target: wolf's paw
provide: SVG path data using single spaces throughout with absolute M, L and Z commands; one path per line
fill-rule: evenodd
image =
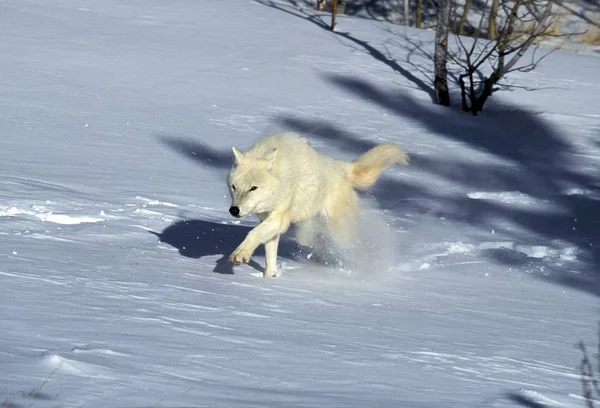
M 228 259 L 233 263 L 239 264 L 240 263 L 246 263 L 250 261 L 252 255 L 252 251 L 247 248 L 240 246 L 230 255 Z
M 266 269 L 263 275 L 264 279 L 265 278 L 275 277 L 277 275 L 277 271 L 275 269 L 271 270 L 270 269 Z

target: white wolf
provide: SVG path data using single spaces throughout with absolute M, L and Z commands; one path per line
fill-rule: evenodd
M 408 155 L 396 145 L 389 143 L 378 145 L 352 162 L 337 161 L 314 150 L 305 139 L 294 133 L 284 132 L 269 135 L 259 140 L 247 151 L 243 153 L 233 147 L 234 164 L 226 179 L 233 199 L 229 212 L 234 216 L 240 218 L 250 214 L 256 214 L 262 222 L 249 232 L 246 238 L 229 257 L 230 262 L 247 263 L 260 243 L 265 245 L 266 259 L 265 278 L 276 275 L 277 250 L 280 235 L 287 231 L 291 223 L 296 224 L 296 238 L 301 245 L 309 245 L 313 238 L 314 231 L 310 224 L 315 217 L 323 217 L 332 236 L 339 245 L 346 245 L 353 241 L 358 213 L 358 196 L 354 189 L 365 189 L 374 184 L 382 171 L 395 164 L 408 164 Z

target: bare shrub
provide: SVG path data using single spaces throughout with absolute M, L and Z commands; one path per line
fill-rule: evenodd
M 598 373 L 595 373 L 592 363 L 584 343 L 580 340 L 578 346 L 582 353 L 582 360 L 580 364 L 580 373 L 583 395 L 587 408 L 595 408 L 595 404 L 594 402 L 595 398 L 600 398 L 600 386 L 598 378 Z M 596 357 L 596 363 L 597 371 L 600 372 L 600 329 L 599 331 L 599 337 L 598 346 Z
M 462 109 L 475 115 L 482 111 L 485 104 L 495 91 L 500 89 L 500 81 L 508 74 L 515 71 L 526 72 L 533 70 L 548 53 L 540 57 L 535 52 L 539 45 L 538 40 L 543 37 L 553 35 L 552 28 L 555 17 L 552 0 L 491 0 L 498 8 L 491 7 L 490 15 L 482 14 L 478 26 L 475 30 L 469 44 L 465 38 L 457 35 L 457 49 L 452 51 L 448 57 L 461 68 L 458 78 L 461 94 Z M 520 61 L 530 49 L 534 50 L 530 60 L 524 64 Z

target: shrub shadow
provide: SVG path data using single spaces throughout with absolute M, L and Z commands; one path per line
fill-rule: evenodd
M 434 91 L 432 83 L 425 81 L 413 73 L 414 66 L 408 62 L 409 69 L 393 58 L 389 52 L 382 51 L 375 46 L 366 41 L 357 38 L 347 32 L 342 32 L 337 30 L 331 32 L 335 35 L 348 41 L 348 45 L 352 46 L 352 44 L 365 51 L 372 57 L 378 61 L 386 65 L 395 72 L 403 76 L 407 79 L 419 89 L 429 95 L 432 101 L 434 101 Z M 268 0 L 255 0 L 259 3 L 266 6 L 286 13 L 305 20 L 318 26 L 318 27 L 329 31 L 329 25 L 322 19 L 320 14 L 293 7 L 286 7 L 284 4 Z M 379 2 L 373 1 L 374 5 Z
M 210 167 L 220 169 L 229 169 L 232 164 L 232 155 L 231 151 L 222 151 L 216 150 L 203 143 L 185 138 L 170 135 L 161 134 L 157 136 L 161 142 L 173 150 L 189 159 Z
M 472 198 L 463 193 L 444 194 L 424 189 L 401 180 L 384 177 L 372 189 L 373 194 L 383 208 L 400 213 L 425 214 L 435 209 L 437 215 L 450 220 L 467 224 L 483 232 L 495 231 L 519 244 L 532 245 L 545 245 L 554 251 L 569 247 L 576 248 L 577 262 L 556 267 L 546 278 L 564 285 L 600 295 L 600 219 L 596 216 L 600 211 L 600 201 L 597 196 L 600 179 L 578 169 L 573 161 L 576 153 L 573 145 L 537 113 L 491 101 L 484 116 L 475 118 L 456 110 L 429 104 L 412 97 L 399 89 L 382 89 L 361 78 L 327 74 L 324 78 L 335 87 L 340 88 L 356 97 L 366 100 L 397 116 L 415 121 L 428 132 L 465 145 L 469 148 L 488 155 L 492 160 L 488 163 L 466 157 L 453 158 L 422 156 L 411 152 L 410 172 L 415 171 L 426 177 L 442 178 L 464 190 L 491 192 L 516 192 L 551 210 L 545 211 L 532 206 L 508 205 L 500 200 Z M 375 144 L 326 120 L 287 116 L 278 119 L 282 125 L 312 137 L 324 140 L 342 150 L 359 155 Z M 491 261 L 511 265 L 522 262 L 522 253 L 507 254 L 505 250 L 488 250 L 481 253 Z
M 524 395 L 522 395 L 516 392 L 507 393 L 506 398 L 513 403 L 526 408 L 546 408 L 548 405 L 542 402 L 536 401 Z
M 384 177 L 370 190 L 383 208 L 400 213 L 418 214 L 431 213 L 433 207 L 437 215 L 466 224 L 481 231 L 495 230 L 518 243 L 538 245 L 542 242 L 551 247 L 571 246 L 576 248 L 578 264 L 572 267 L 562 267 L 547 277 L 558 283 L 600 295 L 600 219 L 596 215 L 600 210 L 599 190 L 600 180 L 589 173 L 576 170 L 573 145 L 538 114 L 503 102 L 500 96 L 495 96 L 487 103 L 484 115 L 474 118 L 455 109 L 440 107 L 413 97 L 399 88 L 383 89 L 362 78 L 323 73 L 324 80 L 333 87 L 341 89 L 356 98 L 366 100 L 395 116 L 417 122 L 426 131 L 490 156 L 489 163 L 471 160 L 467 157 L 424 156 L 411 152 L 411 171 L 443 179 L 461 188 L 490 192 L 519 192 L 553 211 L 537 211 L 531 206 L 511 206 L 496 200 L 474 199 L 462 193 L 443 194 L 406 181 Z M 427 58 L 426 46 L 405 36 L 404 41 L 409 47 L 406 62 L 399 63 L 386 48 L 386 44 L 375 45 L 359 39 L 348 33 L 335 31 L 331 34 L 343 39 L 344 46 L 357 47 L 404 77 L 431 98 L 433 86 L 422 65 L 411 60 L 413 54 Z M 342 128 L 336 123 L 325 120 L 289 115 L 278 117 L 279 123 L 289 129 L 323 140 L 345 152 L 359 155 L 375 144 Z M 191 159 L 220 170 L 231 166 L 230 153 L 217 151 L 205 145 L 167 136 L 162 138 L 164 143 Z M 305 20 L 328 31 L 328 15 L 301 7 L 305 0 L 289 1 L 290 5 L 268 0 L 256 0 L 260 4 Z M 489 250 L 482 253 L 490 260 L 508 265 L 521 262 L 521 254 L 509 254 L 504 250 Z M 568 193 L 569 190 L 594 193 Z

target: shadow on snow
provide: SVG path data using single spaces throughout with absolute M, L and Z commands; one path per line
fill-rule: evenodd
M 152 232 L 160 241 L 178 249 L 182 256 L 199 259 L 208 256 L 221 256 L 216 262 L 213 271 L 222 274 L 233 274 L 234 265 L 226 259 L 243 240 L 252 228 L 247 226 L 226 224 L 202 219 L 180 220 L 172 224 L 159 233 Z M 282 239 L 279 246 L 278 256 L 285 259 L 295 259 L 302 249 L 291 239 Z M 250 266 L 260 272 L 264 272 L 264 268 L 255 261 L 251 259 Z M 255 255 L 264 257 L 264 247 L 260 246 L 255 252 Z
M 472 226 L 482 231 L 494 230 L 512 238 L 516 243 L 553 246 L 570 245 L 576 248 L 578 262 L 572 270 L 559 265 L 547 278 L 564 285 L 600 295 L 600 220 L 596 215 L 600 210 L 600 201 L 593 195 L 567 192 L 572 191 L 598 193 L 599 179 L 577 169 L 578 162 L 574 146 L 539 115 L 520 108 L 499 105 L 497 97 L 489 101 L 484 115 L 474 118 L 457 110 L 440 107 L 413 98 L 401 89 L 382 89 L 365 79 L 334 74 L 323 74 L 326 82 L 354 96 L 368 101 L 398 117 L 415 121 L 429 132 L 494 157 L 493 163 L 484 163 L 464 157 L 452 158 L 422 156 L 411 151 L 411 171 L 443 178 L 454 185 L 491 192 L 516 191 L 552 207 L 553 211 L 539 211 L 535 209 L 510 206 L 491 200 L 473 199 L 464 194 L 444 195 L 407 182 L 384 177 L 373 188 L 373 194 L 384 208 L 402 213 L 431 213 L 433 205 L 439 216 Z M 408 80 L 431 97 L 433 87 L 423 68 L 410 60 L 412 55 L 430 56 L 421 44 L 406 37 L 400 42 L 390 32 L 390 39 L 381 45 L 371 44 L 354 37 L 349 33 L 335 32 L 331 34 L 346 39 L 351 46 L 359 46 L 368 54 Z M 340 127 L 337 122 L 294 116 L 278 118 L 282 126 L 326 141 L 342 150 L 357 155 L 375 145 Z M 268 0 L 258 0 L 262 4 L 310 22 L 324 29 L 329 29 L 324 17 L 312 11 L 289 7 Z M 494 261 L 512 265 L 523 261 L 523 257 L 500 250 L 488 250 L 483 254 Z M 395 41 L 406 50 L 408 57 L 404 63 L 397 61 L 386 47 Z M 513 230 L 509 224 L 519 226 Z
M 575 270 L 556 269 L 547 277 L 559 283 L 600 295 L 600 219 L 597 215 L 600 211 L 600 201 L 592 195 L 578 192 L 598 192 L 599 180 L 577 170 L 573 146 L 538 115 L 522 110 L 508 110 L 490 105 L 487 110 L 488 114 L 475 118 L 461 112 L 424 103 L 398 90 L 383 90 L 363 79 L 328 74 L 325 79 L 335 86 L 377 105 L 395 115 L 416 121 L 429 132 L 463 144 L 470 148 L 494 156 L 494 163 L 471 160 L 467 157 L 451 158 L 424 156 L 411 152 L 411 170 L 426 175 L 445 179 L 452 184 L 477 191 L 494 192 L 517 192 L 551 207 L 553 211 L 536 211 L 536 208 L 508 206 L 498 201 L 471 198 L 465 194 L 445 195 L 402 181 L 384 177 L 372 189 L 373 194 L 383 208 L 401 213 L 429 214 L 434 206 L 437 216 L 470 225 L 482 231 L 495 230 L 521 244 L 556 246 L 567 244 L 577 249 L 578 264 Z M 310 136 L 322 139 L 339 148 L 357 155 L 375 145 L 328 121 L 291 116 L 279 118 L 282 125 Z M 514 265 L 524 259 L 516 254 L 506 256 L 505 250 L 487 250 L 485 254 L 494 261 Z M 434 203 L 420 208 L 418 203 Z
M 445 179 L 452 185 L 474 190 L 493 192 L 518 192 L 552 207 L 552 211 L 536 211 L 535 207 L 514 207 L 493 200 L 473 199 L 464 194 L 446 194 L 406 181 L 384 177 L 370 190 L 382 208 L 402 214 L 427 214 L 434 210 L 437 216 L 465 224 L 487 233 L 492 229 L 519 244 L 556 246 L 571 245 L 577 249 L 578 262 L 574 268 L 556 267 L 545 279 L 600 295 L 600 220 L 596 215 L 600 210 L 600 201 L 590 194 L 567 194 L 568 190 L 598 192 L 599 179 L 577 170 L 573 145 L 539 115 L 520 108 L 499 105 L 497 96 L 487 104 L 485 114 L 476 118 L 453 109 L 440 107 L 414 98 L 400 89 L 383 89 L 362 78 L 325 73 L 322 78 L 332 86 L 365 100 L 398 117 L 414 121 L 429 132 L 488 155 L 494 159 L 487 163 L 467 157 L 430 157 L 411 152 L 410 172 Z M 218 225 L 217 236 L 208 243 L 206 238 L 200 239 L 203 249 L 196 248 L 197 254 L 229 254 L 250 229 L 238 226 L 226 226 L 199 220 L 173 226 L 159 235 L 185 254 L 200 236 L 214 235 L 213 227 Z M 358 155 L 372 147 L 374 143 L 340 127 L 338 122 L 289 115 L 278 117 L 279 125 L 314 139 L 321 139 L 343 151 Z M 231 166 L 231 152 L 217 151 L 205 144 L 176 137 L 160 136 L 161 141 L 186 157 L 214 170 L 221 171 Z M 414 74 L 373 45 L 358 40 L 346 33 L 334 33 L 360 46 L 369 54 L 409 80 L 429 95 L 432 88 L 428 79 Z M 520 254 L 491 249 L 482 253 L 490 260 L 512 266 L 524 262 Z M 263 4 L 307 20 L 323 28 L 327 28 L 318 15 L 285 7 L 259 0 Z M 293 256 L 291 248 L 282 243 L 281 256 Z M 421 48 L 413 51 L 425 53 Z

